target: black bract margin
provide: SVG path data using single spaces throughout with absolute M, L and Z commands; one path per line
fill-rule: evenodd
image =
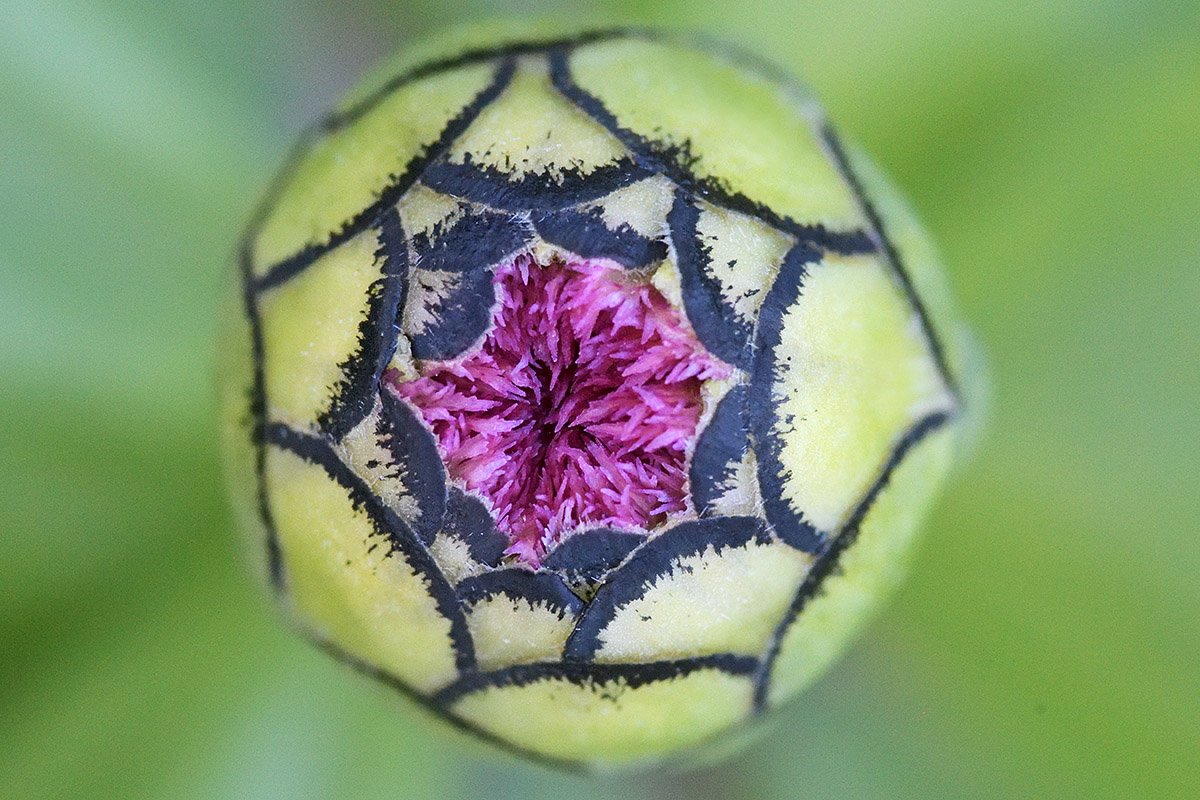
M 648 540 L 633 552 L 632 556 L 611 574 L 588 605 L 564 647 L 563 661 L 589 662 L 603 646 L 599 636 L 622 609 L 646 595 L 660 580 L 669 576 L 683 559 L 700 555 L 710 547 L 717 553 L 725 549 L 745 546 L 753 542 L 768 544 L 772 541 L 761 519 L 753 517 L 722 517 L 683 522 Z
M 532 606 L 541 605 L 555 612 L 561 617 L 577 617 L 583 608 L 583 603 L 558 576 L 548 572 L 531 572 L 518 566 L 484 573 L 464 579 L 457 585 L 456 590 L 465 604 L 472 606 L 500 595 L 514 601 L 522 601 Z
M 715 504 L 732 488 L 727 484 L 735 475 L 737 468 L 749 451 L 748 427 L 748 404 L 749 387 L 743 384 L 732 387 L 719 402 L 710 420 L 698 437 L 689 466 L 689 480 L 693 503 L 698 515 L 704 518 L 715 515 Z
M 756 658 L 732 654 L 717 654 L 690 658 L 630 664 L 582 663 L 567 662 L 517 665 L 493 672 L 478 672 L 465 676 L 433 696 L 434 705 L 449 707 L 468 694 L 495 687 L 525 686 L 542 681 L 560 679 L 579 686 L 590 686 L 600 690 L 606 684 L 618 683 L 627 688 L 636 688 L 652 683 L 674 679 L 705 669 L 718 670 L 734 676 L 751 676 L 759 666 Z
M 465 214 L 444 230 L 438 229 L 431 235 L 420 234 L 412 239 L 417 262 L 414 277 L 419 279 L 421 273 L 449 273 L 455 282 L 446 295 L 431 303 L 429 311 L 434 320 L 422 329 L 409 334 L 413 357 L 424 360 L 447 360 L 460 354 L 484 336 L 491 322 L 495 301 L 494 266 L 527 247 L 532 237 L 530 226 L 520 217 L 484 210 L 474 210 Z M 389 330 L 393 349 L 397 330 Z
M 755 713 L 760 714 L 766 710 L 771 675 L 786 633 L 810 601 L 819 593 L 827 578 L 836 573 L 841 556 L 856 542 L 861 527 L 879 495 L 888 484 L 892 475 L 903 459 L 912 449 L 929 435 L 941 428 L 952 419 L 947 412 L 938 412 L 922 418 L 903 436 L 890 455 L 881 475 L 869 489 L 837 536 L 817 556 L 799 589 L 785 617 L 776 628 L 756 676 L 754 702 Z
M 417 509 L 416 517 L 411 526 L 412 531 L 421 542 L 428 546 L 442 527 L 447 507 L 447 481 L 444 466 L 432 435 L 419 419 L 417 413 L 404 402 L 387 392 L 377 392 L 381 402 L 381 411 L 377 424 L 380 445 L 387 449 L 396 468 L 407 461 L 408 466 L 403 477 L 403 483 L 415 502 Z
M 773 390 L 777 377 L 777 368 L 784 316 L 800 297 L 808 265 L 820 261 L 820 254 L 809 246 L 801 244 L 793 248 L 785 257 L 776 280 L 763 302 L 760 310 L 753 370 L 748 402 L 751 425 L 751 437 L 758 462 L 758 480 L 765 514 L 768 521 L 783 541 L 805 552 L 816 553 L 824 547 L 827 536 L 803 517 L 802 510 L 793 508 L 783 495 L 784 481 L 787 471 L 781 460 L 784 443 L 775 429 L 779 416 L 779 402 L 774 399 Z
M 451 624 L 450 636 L 458 670 L 474 670 L 475 655 L 464 612 L 455 591 L 428 552 L 420 546 L 413 531 L 393 510 L 382 502 L 370 489 L 336 454 L 325 439 L 296 431 L 280 423 L 270 423 L 265 430 L 265 443 L 281 448 L 324 470 L 331 480 L 344 489 L 353 506 L 365 512 L 376 533 L 390 544 L 390 552 L 399 552 L 417 575 L 425 581 L 439 611 Z
M 318 419 L 319 428 L 327 431 L 336 439 L 340 439 L 361 422 L 373 408 L 375 390 L 395 348 L 394 329 L 399 311 L 404 305 L 407 292 L 409 272 L 407 239 L 397 210 L 393 207 L 383 212 L 377 225 L 379 245 L 375 258 L 382 266 L 382 277 L 368 288 L 367 312 L 360 324 L 358 336 L 361 347 L 339 366 L 343 377 L 334 390 L 330 406 Z

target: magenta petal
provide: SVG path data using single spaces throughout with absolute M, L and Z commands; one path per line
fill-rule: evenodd
M 490 332 L 477 350 L 453 362 L 424 362 L 419 379 L 402 384 L 389 372 L 384 385 L 417 408 L 433 432 L 452 479 L 489 500 L 499 528 L 510 536 L 509 553 L 533 567 L 563 533 L 580 527 L 604 525 L 647 530 L 688 509 L 685 460 L 702 410 L 700 395 L 703 380 L 727 377 L 732 369 L 705 351 L 681 314 L 656 289 L 597 259 L 541 264 L 524 254 L 495 272 L 497 300 Z

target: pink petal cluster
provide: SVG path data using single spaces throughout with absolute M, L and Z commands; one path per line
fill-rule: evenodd
M 510 552 L 534 567 L 563 533 L 580 527 L 607 526 L 648 530 L 687 508 L 685 464 L 702 408 L 701 385 L 707 379 L 728 376 L 730 368 L 706 352 L 678 311 L 647 281 L 597 259 L 541 264 L 524 254 L 495 272 L 496 299 L 492 328 L 479 348 L 459 360 L 423 363 L 420 378 L 402 384 L 393 372 L 387 376 L 391 390 L 414 405 L 435 435 L 452 480 L 489 500 L 499 528 L 510 536 Z

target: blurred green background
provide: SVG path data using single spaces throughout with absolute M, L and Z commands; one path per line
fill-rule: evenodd
M 940 242 L 963 308 L 988 351 L 995 388 L 988 437 L 938 509 L 909 585 L 841 665 L 776 719 L 770 734 L 730 763 L 693 773 L 590 780 L 558 775 L 479 749 L 287 633 L 242 571 L 221 488 L 210 378 L 218 293 L 243 220 L 292 138 L 379 56 L 435 26 L 492 13 L 579 14 L 567 3 L 495 2 L 238 3 L 60 0 L 6 0 L 0 21 L 0 795 L 17 798 L 718 797 L 1195 797 L 1200 795 L 1200 268 L 1200 5 L 1194 2 L 920 3 L 609 0 L 588 6 L 606 19 L 704 28 L 746 45 L 804 75 L 846 134 L 862 142 L 906 190 Z

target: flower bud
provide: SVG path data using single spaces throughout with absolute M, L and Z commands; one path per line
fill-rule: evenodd
M 490 741 L 550 762 L 591 767 L 649 761 L 699 745 L 781 703 L 823 671 L 899 578 L 918 523 L 944 478 L 961 409 L 959 330 L 930 247 L 911 215 L 866 161 L 842 145 L 810 96 L 742 56 L 661 33 L 613 30 L 562 38 L 484 38 L 472 31 L 416 47 L 394 74 L 362 90 L 308 133 L 248 232 L 242 254 L 240 312 L 229 326 L 223 397 L 231 481 L 276 597 L 301 629 L 332 651 Z

